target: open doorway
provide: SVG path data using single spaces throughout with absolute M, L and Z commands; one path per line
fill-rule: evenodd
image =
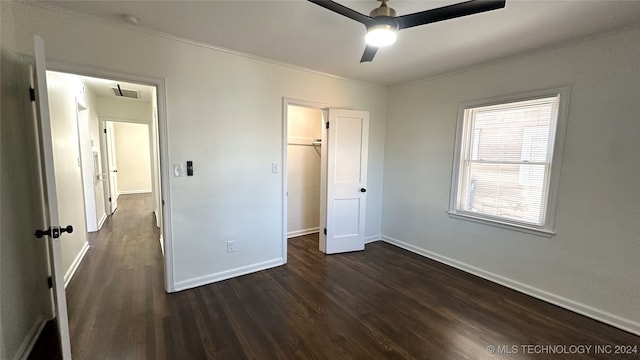
M 90 243 L 116 209 L 118 197 L 122 194 L 148 194 L 158 230 L 159 240 L 162 246 L 162 205 L 156 88 L 152 86 L 54 71 L 46 71 L 53 133 L 58 134 L 55 139 L 66 145 L 60 147 L 65 153 L 57 156 L 67 159 L 77 159 L 77 163 L 59 162 L 55 168 L 57 183 L 59 210 L 68 222 L 74 224 L 74 232 L 61 243 L 65 288 L 69 285 L 90 247 Z M 125 171 L 118 172 L 119 167 Z
M 77 335 L 88 335 L 102 343 L 114 333 L 111 327 L 95 327 L 96 318 L 102 324 L 118 309 L 125 296 L 129 295 L 128 304 L 146 297 L 135 290 L 148 288 L 139 286 L 140 276 L 131 276 L 132 267 L 155 287 L 153 293 L 174 291 L 170 211 L 164 212 L 160 207 L 158 219 L 152 211 L 136 212 L 145 216 L 130 216 L 131 212 L 119 211 L 119 217 L 128 224 L 127 229 L 108 233 L 116 236 L 97 241 L 88 252 L 85 193 L 84 189 L 78 120 L 82 121 L 84 111 L 89 111 L 90 124 L 99 123 L 98 109 L 104 110 L 105 106 L 99 106 L 95 94 L 87 90 L 87 82 L 75 75 L 76 71 L 118 79 L 130 78 L 153 87 L 152 103 L 155 108 L 151 113 L 157 136 L 151 142 L 156 150 L 161 150 L 156 169 L 163 179 L 157 186 L 158 202 L 170 209 L 169 175 L 162 164 L 168 164 L 168 138 L 164 80 L 157 78 L 151 78 L 94 70 L 80 70 L 75 66 L 56 64 L 51 72 L 47 70 L 42 37 L 34 36 L 35 62 L 26 59 L 22 70 L 30 86 L 28 110 L 33 116 L 33 130 L 38 142 L 34 144 L 35 150 L 40 155 L 37 160 L 40 169 L 36 173 L 40 188 L 42 216 L 34 234 L 38 238 L 46 236 L 50 269 L 49 286 L 52 295 L 51 312 L 46 313 L 56 331 L 62 356 L 66 359 L 71 357 L 70 330 L 78 319 L 85 319 L 84 326 L 75 326 Z M 166 236 L 166 250 L 161 253 L 157 240 L 163 232 Z M 115 252 L 94 250 L 99 246 L 109 244 L 120 248 Z M 102 164 L 94 165 L 93 184 L 101 182 L 96 172 Z M 135 243 L 141 244 L 137 256 L 130 251 Z M 69 309 L 77 309 L 77 319 L 69 318 Z M 95 337 L 95 330 L 104 328 L 107 332 Z M 79 295 L 67 302 L 67 292 Z M 146 274 L 150 264 L 147 260 L 153 260 L 152 273 Z M 83 294 L 71 288 L 85 289 Z M 141 227 L 147 234 L 139 234 Z M 116 221 L 109 218 L 106 224 Z M 147 203 L 151 203 L 149 194 Z M 64 232 L 64 239 L 59 239 Z
M 153 151 L 151 137 L 151 126 L 147 123 L 133 122 L 122 120 L 102 120 L 103 137 L 102 142 L 106 158 L 105 177 L 109 180 L 103 196 L 108 200 L 108 211 L 111 216 L 117 209 L 120 195 L 143 194 L 151 194 L 154 199 L 156 196 L 153 186 L 155 174 L 152 170 L 152 157 Z
M 313 241 L 317 241 L 319 250 L 328 254 L 364 250 L 364 235 L 366 212 L 367 173 L 369 117 L 368 111 L 333 109 L 326 105 L 317 103 L 285 98 L 283 104 L 283 256 L 286 260 L 288 240 L 297 236 L 313 236 Z
M 287 249 L 290 240 L 294 245 L 298 243 L 318 244 L 319 251 L 323 251 L 322 243 L 324 242 L 326 222 L 326 149 L 327 133 L 325 127 L 327 119 L 329 105 L 296 99 L 284 98 L 283 103 L 283 251 L 283 258 L 287 259 Z
M 287 136 L 287 190 L 288 194 L 287 201 L 287 237 L 288 239 L 320 232 L 321 216 L 321 171 L 322 149 L 322 130 L 324 123 L 324 112 L 320 109 L 287 104 L 288 123 Z

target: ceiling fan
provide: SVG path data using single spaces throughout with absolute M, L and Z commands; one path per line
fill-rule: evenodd
M 505 7 L 506 0 L 471 0 L 460 3 L 401 16 L 396 16 L 395 10 L 387 6 L 387 0 L 379 0 L 382 4 L 371 12 L 369 16 L 360 13 L 331 0 L 307 0 L 313 3 L 344 16 L 364 24 L 367 29 L 365 40 L 367 44 L 360 62 L 368 62 L 372 61 L 379 47 L 390 45 L 395 42 L 398 30 L 465 16 L 498 9 Z

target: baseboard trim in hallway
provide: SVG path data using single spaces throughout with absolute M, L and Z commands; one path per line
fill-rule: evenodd
M 73 278 L 75 274 L 82 262 L 90 247 L 89 243 L 85 241 L 85 243 L 68 269 L 64 275 L 64 284 L 65 290 Z
M 107 212 L 103 213 L 101 218 L 98 223 L 98 231 L 102 230 L 101 229 L 108 217 Z

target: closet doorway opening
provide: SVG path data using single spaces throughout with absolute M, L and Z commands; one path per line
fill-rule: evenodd
M 324 228 L 324 220 L 321 215 L 324 207 L 322 199 L 326 197 L 322 187 L 327 185 L 322 181 L 323 170 L 323 131 L 326 121 L 324 105 L 303 104 L 291 102 L 285 103 L 286 111 L 286 164 L 285 168 L 286 188 L 286 238 L 290 239 L 308 235 L 318 236 Z
M 317 239 L 319 251 L 330 254 L 364 250 L 364 238 L 366 214 L 369 117 L 369 111 L 331 108 L 327 105 L 313 102 L 284 98 L 283 105 L 283 215 L 282 219 L 283 235 L 282 257 L 287 260 L 288 239 L 305 235 L 310 242 Z M 277 164 L 274 163 L 273 172 L 277 172 Z

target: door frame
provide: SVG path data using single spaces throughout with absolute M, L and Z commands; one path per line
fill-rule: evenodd
M 288 110 L 288 106 L 294 106 L 320 110 L 323 112 L 323 116 L 326 122 L 328 119 L 328 110 L 332 106 L 324 103 L 293 98 L 287 97 L 283 97 L 282 102 L 283 125 L 282 126 L 282 164 L 281 168 L 282 184 L 282 255 L 283 263 L 287 263 L 287 258 L 288 240 L 287 236 L 288 216 L 288 181 L 287 177 L 288 171 L 287 159 L 288 141 L 288 119 L 289 115 Z M 326 211 L 322 209 L 326 208 L 326 155 L 325 151 L 327 140 L 327 133 L 323 126 L 322 136 L 321 175 L 321 192 L 320 229 L 322 229 L 326 223 Z
M 157 105 L 158 146 L 160 155 L 158 172 L 161 180 L 161 185 L 159 190 L 164 207 L 161 211 L 163 215 L 162 228 L 162 233 L 164 244 L 164 263 L 165 291 L 169 293 L 175 292 L 174 260 L 171 213 L 171 196 L 170 187 L 171 181 L 168 131 L 166 89 L 166 80 L 162 78 L 150 77 L 91 67 L 77 65 L 56 61 L 47 61 L 47 70 L 55 71 L 84 76 L 108 79 L 118 81 L 136 83 L 156 87 Z
M 103 130 L 107 128 L 107 123 L 119 123 L 143 125 L 147 126 L 149 141 L 150 172 L 151 184 L 151 193 L 154 194 L 154 199 L 155 201 L 155 196 L 160 195 L 160 189 L 156 189 L 155 182 L 154 173 L 160 176 L 159 169 L 155 169 L 155 166 L 153 162 L 153 153 L 157 150 L 152 142 L 153 138 L 152 126 L 153 118 L 150 122 L 138 119 L 130 118 L 100 117 L 99 120 L 101 128 L 100 144 L 101 150 L 107 155 L 107 161 L 102 164 L 102 172 L 107 174 L 106 181 L 109 186 L 105 188 L 104 197 L 114 196 L 110 192 L 110 181 L 109 162 L 111 158 L 109 154 L 109 150 L 111 146 Z M 156 224 L 159 224 L 159 220 L 156 217 Z M 105 203 L 106 205 L 109 199 L 105 199 Z M 154 202 L 154 213 L 156 211 Z M 154 215 L 158 218 L 158 213 Z M 157 209 L 159 213 L 161 209 Z
M 117 184 L 114 186 L 112 182 L 112 172 L 110 163 L 113 161 L 113 151 L 115 151 L 113 141 L 113 131 L 109 135 L 104 131 L 108 128 L 106 120 L 99 118 L 100 131 L 101 131 L 99 139 L 101 151 L 104 155 L 102 158 L 101 168 L 101 172 L 104 176 L 105 186 L 103 188 L 103 195 L 107 216 L 112 216 L 115 212 L 114 205 L 112 204 L 117 203 L 119 195 L 117 192 Z M 115 189 L 115 192 L 112 192 L 112 185 Z M 117 205 L 115 207 L 117 210 Z
M 95 212 L 95 206 L 96 199 L 94 187 L 95 185 L 95 170 L 94 166 L 93 151 L 88 154 L 84 153 L 83 141 L 91 141 L 89 130 L 89 134 L 84 133 L 81 118 L 82 114 L 86 114 L 88 122 L 88 114 L 89 110 L 88 106 L 79 99 L 79 96 L 75 96 L 76 109 L 76 125 L 78 132 L 78 144 L 81 167 L 81 175 L 83 190 L 84 215 L 87 233 L 99 231 L 98 225 L 99 221 Z M 94 211 L 92 222 L 90 225 L 89 221 L 90 211 Z M 93 172 L 89 171 L 88 166 L 92 168 Z M 87 130 L 89 127 L 87 124 Z

